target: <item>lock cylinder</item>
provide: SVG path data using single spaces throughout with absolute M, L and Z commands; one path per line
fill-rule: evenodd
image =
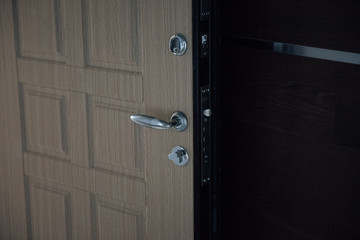
M 169 160 L 173 161 L 175 165 L 179 166 L 183 166 L 187 164 L 189 159 L 188 153 L 187 152 L 184 148 L 180 146 L 177 146 L 173 148 L 172 151 L 168 156 Z
M 181 55 L 185 54 L 185 53 L 187 49 L 187 42 L 185 36 L 179 33 L 174 35 L 170 38 L 169 44 L 169 48 L 172 53 L 177 56 L 181 56 Z

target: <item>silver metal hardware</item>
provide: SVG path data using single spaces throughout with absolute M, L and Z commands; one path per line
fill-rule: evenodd
M 177 166 L 183 166 L 187 164 L 189 159 L 188 153 L 187 152 L 184 148 L 180 146 L 177 146 L 173 148 L 171 153 L 168 156 L 169 160 L 173 161 Z
M 289 43 L 275 42 L 266 40 L 262 40 L 254 39 L 244 37 L 240 37 L 236 39 L 236 43 L 239 46 L 249 48 L 255 48 L 259 50 L 272 51 L 274 52 L 298 56 L 318 59 L 339 62 L 348 63 L 358 65 L 360 65 L 360 54 L 353 52 L 343 51 L 321 48 L 293 44 Z
M 211 109 L 206 109 L 203 111 L 203 115 L 207 117 L 210 117 L 212 113 Z
M 200 118 L 201 128 L 201 140 L 200 145 L 202 150 L 201 153 L 201 175 L 202 183 L 201 181 L 202 186 L 209 183 L 211 180 L 211 142 L 211 117 L 212 113 L 211 108 L 211 94 L 209 86 L 202 86 L 201 89 L 201 108 L 202 114 Z
M 210 16 L 210 0 L 201 0 L 200 3 L 200 19 L 201 21 L 208 20 Z
M 132 115 L 130 118 L 132 121 L 140 125 L 151 128 L 160 129 L 169 129 L 173 127 L 175 130 L 180 132 L 185 130 L 187 127 L 187 119 L 185 114 L 179 111 L 175 111 L 171 117 L 169 122 L 153 117 L 144 115 Z
M 169 48 L 171 52 L 175 55 L 180 56 L 184 54 L 186 52 L 187 48 L 187 42 L 185 36 L 179 33 L 174 35 L 170 38 L 169 44 Z
M 205 33 L 201 35 L 201 40 L 200 55 L 201 59 L 207 59 L 209 56 L 209 44 L 208 35 L 209 34 Z

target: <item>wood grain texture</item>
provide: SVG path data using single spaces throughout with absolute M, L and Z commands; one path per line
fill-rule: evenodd
M 32 184 L 29 189 L 31 206 L 30 211 L 31 212 L 32 236 L 36 239 L 71 239 L 73 234 L 73 230 L 71 225 L 72 221 L 71 213 L 72 207 L 71 201 L 72 195 L 70 191 L 52 186 L 40 184 Z
M 32 87 L 25 86 L 23 100 L 24 98 L 25 137 L 26 147 L 26 151 L 33 151 L 64 158 L 66 159 L 69 152 L 68 149 L 68 138 L 69 133 L 67 123 L 69 121 L 65 110 L 70 106 L 68 93 L 63 91 L 52 91 L 48 89 L 30 88 Z
M 84 16 L 83 21 L 84 27 L 86 64 L 93 66 L 120 69 L 127 71 L 141 71 L 142 38 L 140 2 L 136 0 L 107 1 L 105 5 L 101 2 L 92 0 L 85 0 L 82 5 L 82 9 Z M 109 28 L 113 31 L 108 31 Z
M 186 167 L 177 167 L 166 157 L 175 145 L 184 146 L 192 157 L 192 61 L 191 46 L 183 57 L 176 57 L 168 49 L 168 38 L 179 31 L 185 34 L 191 44 L 191 0 L 181 4 L 176 1 L 111 1 L 51 0 L 13 1 L 14 11 L 9 0 L 4 11 L 9 18 L 1 22 L 2 31 L 11 33 L 0 37 L 6 40 L 2 49 L 12 46 L 0 54 L 3 60 L 10 55 L 11 63 L 1 63 L 1 69 L 8 68 L 4 73 L 4 103 L 1 107 L 8 116 L 0 118 L 6 127 L 2 140 L 13 147 L 3 152 L 5 156 L 17 153 L 17 161 L 4 160 L 3 181 L 0 185 L 1 213 L 0 230 L 5 229 L 0 236 L 10 240 L 12 236 L 22 236 L 14 239 L 123 239 L 193 239 L 193 177 L 192 159 Z M 186 132 L 166 131 L 141 128 L 130 121 L 131 114 L 149 114 L 166 120 L 177 110 L 185 112 L 190 124 Z M 20 232 L 16 228 L 16 216 L 19 222 Z M 18 197 L 16 201 L 10 202 L 14 196 Z
M 64 23 L 65 19 L 64 10 L 64 1 L 54 0 L 50 1 L 46 0 L 39 0 L 29 1 L 17 0 L 14 2 L 17 7 L 15 12 L 15 17 L 18 23 L 16 35 L 18 36 L 19 50 L 18 52 L 21 56 L 34 58 L 45 59 L 62 62 L 65 61 L 64 50 L 65 46 L 64 39 Z
M 26 230 L 24 195 L 24 181 L 22 161 L 22 153 L 18 91 L 15 54 L 14 29 L 12 18 L 12 4 L 10 0 L 0 1 L 0 137 L 0 204 L 0 239 L 26 239 L 27 229 Z
M 53 183 L 34 177 L 26 177 L 26 186 L 28 193 L 29 201 L 28 205 L 29 207 L 28 211 L 32 219 L 29 225 L 29 231 L 34 238 L 39 239 L 90 239 L 92 232 L 90 231 L 91 227 L 91 217 L 89 209 L 91 209 L 90 194 L 87 192 Z
M 143 78 L 142 74 L 130 73 L 115 71 L 108 71 L 101 69 L 78 67 L 74 67 L 67 65 L 54 64 L 46 62 L 31 61 L 20 58 L 18 59 L 19 77 L 20 82 L 52 88 L 77 91 L 95 95 L 113 98 L 117 98 L 130 101 L 141 102 L 143 101 Z
M 145 239 L 145 217 L 143 213 L 143 209 L 140 207 L 136 207 L 112 200 L 108 198 L 102 197 L 93 197 L 92 199 L 94 207 L 94 216 L 93 221 L 96 226 L 95 233 L 97 239 L 101 239 L 105 240 L 110 239 Z
M 88 103 L 89 129 L 89 142 L 91 147 L 90 156 L 90 163 L 91 167 L 109 171 L 120 172 L 126 175 L 133 176 L 137 176 L 143 178 L 144 166 L 142 156 L 142 149 L 141 147 L 143 140 L 141 136 L 142 130 L 138 125 L 134 125 L 129 119 L 132 114 L 140 112 L 140 105 L 132 103 L 93 96 L 88 96 Z M 122 159 L 122 161 L 118 161 L 118 159 Z
M 193 154 L 193 121 L 192 96 L 192 20 L 191 1 L 178 1 L 152 0 L 143 2 L 143 9 L 150 13 L 143 20 L 146 25 L 144 35 L 148 37 L 144 44 L 144 59 L 156 59 L 156 61 L 144 61 L 144 68 L 144 97 L 146 104 L 145 114 L 168 120 L 174 111 L 183 111 L 189 120 L 189 125 L 186 131 L 182 132 L 170 131 L 155 131 L 151 129 L 145 129 L 145 161 L 148 201 L 147 216 L 155 221 L 148 223 L 147 229 L 149 236 L 153 236 L 157 239 L 171 240 L 180 239 L 193 239 L 193 163 L 194 159 Z M 174 56 L 168 49 L 169 38 L 175 33 L 181 33 L 185 35 L 189 44 L 186 54 L 180 57 Z M 178 145 L 182 146 L 188 151 L 190 158 L 189 163 L 185 166 L 180 168 L 169 161 L 167 155 L 173 147 Z M 153 94 L 157 92 L 157 98 Z

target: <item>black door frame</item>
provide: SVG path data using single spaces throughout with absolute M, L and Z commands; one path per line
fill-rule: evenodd
M 194 235 L 196 240 L 214 240 L 218 239 L 218 219 L 219 193 L 217 157 L 218 135 L 217 129 L 218 121 L 218 110 L 217 82 L 216 80 L 219 66 L 217 56 L 219 52 L 218 47 L 218 28 L 217 5 L 216 0 L 193 0 L 193 71 L 193 83 L 194 135 Z M 204 114 L 205 109 L 211 110 Z

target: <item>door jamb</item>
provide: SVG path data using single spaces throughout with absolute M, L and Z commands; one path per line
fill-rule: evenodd
M 194 145 L 194 240 L 214 240 L 218 239 L 217 213 L 218 209 L 218 177 L 216 142 L 217 136 L 216 127 L 217 123 L 216 100 L 216 86 L 215 81 L 217 72 L 216 53 L 216 49 L 217 41 L 212 41 L 212 39 L 216 40 L 217 29 L 214 24 L 216 20 L 215 10 L 216 0 L 193 0 L 192 6 L 193 28 L 193 87 Z M 211 110 L 211 114 L 208 118 L 210 126 L 205 136 L 203 131 L 204 126 L 203 123 L 204 119 L 203 112 L 204 103 L 202 95 L 204 88 L 209 89 L 209 100 L 207 101 L 206 108 Z M 209 164 L 204 164 L 204 146 L 211 148 L 208 151 L 210 158 Z M 204 143 L 204 136 L 211 141 Z M 207 176 L 204 179 L 205 171 Z M 203 41 L 206 36 L 206 42 Z

